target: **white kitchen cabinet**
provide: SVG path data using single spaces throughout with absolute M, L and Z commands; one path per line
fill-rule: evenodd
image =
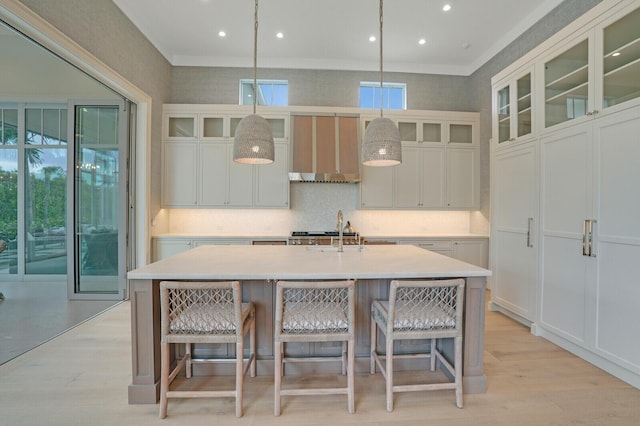
M 227 112 L 235 108 L 227 106 L 193 105 L 166 105 L 164 115 L 162 204 L 166 207 L 243 208 L 288 208 L 289 198 L 288 166 L 289 162 L 288 139 L 288 113 L 271 113 L 262 115 L 271 123 L 275 143 L 275 160 L 273 164 L 261 166 L 238 164 L 233 161 L 233 139 L 237 125 L 242 118 L 247 115 L 245 111 Z
M 274 163 L 266 165 L 259 165 L 255 166 L 255 198 L 254 203 L 256 207 L 288 207 L 289 203 L 289 183 L 288 179 L 289 163 L 289 146 L 285 143 L 275 143 L 275 158 Z
M 529 143 L 500 151 L 495 157 L 492 164 L 492 189 L 491 264 L 490 268 L 493 273 L 491 279 L 491 305 L 493 309 L 517 315 L 519 320 L 531 324 L 536 318 L 538 278 L 538 259 L 537 255 L 538 243 L 536 229 L 539 222 L 538 213 L 539 176 L 538 171 L 538 151 L 536 142 Z
M 549 53 L 538 65 L 543 77 L 543 105 L 544 128 L 551 128 L 563 124 L 568 125 L 592 118 L 597 115 L 613 113 L 640 104 L 640 9 L 637 1 L 623 1 L 619 10 L 609 12 L 602 22 L 577 34 Z
M 452 241 L 452 257 L 459 260 L 484 268 L 488 268 L 488 242 L 486 238 L 481 239 L 456 239 Z
M 599 354 L 603 358 L 640 375 L 640 347 L 631 336 L 637 333 L 637 311 L 640 307 L 640 291 L 633 278 L 640 252 L 640 230 L 633 214 L 640 206 L 640 198 L 624 190 L 640 184 L 640 171 L 637 166 L 640 150 L 637 138 L 640 131 L 640 106 L 632 109 L 585 123 L 550 135 L 542 140 L 543 193 L 543 251 L 541 327 L 573 343 Z
M 426 207 L 431 208 L 444 206 L 445 191 L 444 180 L 444 148 L 434 148 L 403 144 L 403 162 L 396 167 L 395 184 L 395 206 L 401 208 L 419 208 Z
M 637 334 L 637 313 L 640 308 L 640 289 L 634 274 L 640 254 L 640 230 L 635 213 L 640 207 L 637 189 L 640 185 L 640 143 L 640 0 L 605 1 L 492 79 L 494 95 L 494 115 L 492 165 L 492 304 L 531 324 L 532 331 L 571 351 L 633 385 L 640 388 L 640 340 L 632 338 Z M 512 143 L 514 123 L 513 100 L 513 80 L 533 68 L 532 113 L 532 137 L 521 144 Z M 530 282 L 535 282 L 535 310 L 530 304 Z M 524 244 L 527 232 L 538 260 Z M 533 219 L 530 233 L 526 219 L 529 214 Z M 539 207 L 533 195 L 539 189 Z
M 542 272 L 540 325 L 553 330 L 568 340 L 581 345 L 586 345 L 588 289 L 587 278 L 595 272 L 595 259 L 584 255 L 583 248 L 584 235 L 583 230 L 583 221 L 594 218 L 594 194 L 592 190 L 593 156 L 592 127 L 588 124 L 559 131 L 545 137 L 541 140 L 542 192 L 542 262 L 544 266 Z
M 198 198 L 197 196 L 198 180 L 197 165 L 198 146 L 196 142 L 186 141 L 165 141 L 163 148 L 162 200 L 163 205 L 169 207 L 193 207 L 197 205 Z
M 253 202 L 253 166 L 235 163 L 233 159 L 233 145 L 227 142 L 219 143 L 210 143 L 204 142 L 200 144 L 199 167 L 200 172 L 199 193 L 199 205 L 205 207 L 251 207 Z
M 191 239 L 161 239 L 155 238 L 153 241 L 153 247 L 152 260 L 153 262 L 164 259 L 189 250 L 194 247 Z
M 637 192 L 640 187 L 640 171 L 638 165 L 640 157 L 640 144 L 637 139 L 640 134 L 640 106 L 618 114 L 601 118 L 594 128 L 594 143 L 597 172 L 594 176 L 593 185 L 598 192 L 593 251 L 597 265 L 596 281 L 591 293 L 596 300 L 595 317 L 590 324 L 595 324 L 594 348 L 601 355 L 613 360 L 623 367 L 640 375 L 640 340 L 632 337 L 638 334 L 638 312 L 640 308 L 640 287 L 636 272 L 638 259 L 640 259 L 640 227 L 635 212 L 640 211 L 640 197 Z
M 447 148 L 446 153 L 446 208 L 453 209 L 461 209 L 476 210 L 480 208 L 479 195 L 479 151 L 476 149 L 462 148 Z
M 361 208 L 368 209 L 459 209 L 470 210 L 479 208 L 479 127 L 477 114 L 471 113 L 439 112 L 425 112 L 422 117 L 414 111 L 409 116 L 388 114 L 387 116 L 398 123 L 402 141 L 403 160 L 400 165 L 386 168 L 363 167 L 361 187 Z M 364 131 L 371 120 L 363 117 L 362 122 Z
M 511 76 L 495 85 L 492 102 L 493 108 L 493 133 L 497 144 L 507 145 L 528 140 L 534 135 L 534 130 L 533 97 L 532 82 L 534 81 L 532 67 L 528 65 L 524 71 L 519 70 Z
M 192 237 L 161 236 L 153 238 L 153 244 L 152 261 L 155 262 L 178 254 L 199 246 L 208 245 L 247 245 L 251 244 L 250 238 L 198 237 Z
M 166 114 L 163 121 L 163 140 L 196 140 L 197 136 L 197 131 L 198 115 L 194 113 L 174 113 L 170 114 Z

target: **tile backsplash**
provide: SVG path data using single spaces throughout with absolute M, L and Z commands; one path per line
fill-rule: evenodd
M 367 236 L 404 235 L 465 234 L 472 231 L 471 219 L 474 218 L 474 232 L 484 233 L 485 226 L 481 223 L 484 217 L 476 212 L 456 211 L 358 210 L 359 189 L 357 184 L 330 184 L 296 183 L 291 185 L 290 200 L 291 208 L 287 210 L 277 209 L 179 209 L 163 210 L 154 220 L 152 235 L 168 234 L 187 234 L 228 236 L 237 235 L 268 236 L 285 236 L 294 230 L 335 230 L 338 210 L 343 210 L 345 224 L 347 219 L 356 230 Z

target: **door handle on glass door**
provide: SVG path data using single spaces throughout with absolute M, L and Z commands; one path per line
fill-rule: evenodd
M 528 218 L 527 240 L 527 246 L 528 248 L 532 248 L 533 246 L 533 244 L 531 244 L 531 234 L 533 223 L 534 218 Z

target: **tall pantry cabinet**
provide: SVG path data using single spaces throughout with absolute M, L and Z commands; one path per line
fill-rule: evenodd
M 637 313 L 640 308 L 640 280 L 634 272 L 640 255 L 640 222 L 635 219 L 640 206 L 640 26 L 640 0 L 606 0 L 493 79 L 494 127 L 492 153 L 492 234 L 491 267 L 494 271 L 492 306 L 531 326 L 533 331 L 640 388 L 640 339 L 634 338 L 637 334 Z M 511 136 L 512 122 L 504 125 L 507 115 L 511 121 L 515 114 L 510 110 L 514 97 L 505 95 L 504 91 L 526 67 L 533 68 L 532 137 Z M 535 255 L 522 248 L 525 215 L 531 215 L 527 224 L 527 241 L 533 243 Z

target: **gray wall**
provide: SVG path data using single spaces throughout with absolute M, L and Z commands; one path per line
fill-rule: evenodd
M 171 65 L 129 20 L 111 0 L 46 0 L 21 0 L 21 2 L 132 83 L 152 97 L 151 150 L 151 180 L 150 184 L 151 200 L 150 213 L 152 218 L 160 208 L 161 137 L 162 121 L 162 104 L 169 102 L 171 78 Z
M 364 81 L 379 81 L 379 73 L 371 72 L 315 70 L 265 69 L 258 68 L 258 78 L 288 80 L 289 90 L 289 106 L 312 106 L 359 107 L 359 82 Z M 172 76 L 171 103 L 196 103 L 239 104 L 239 79 L 253 79 L 253 68 L 244 68 L 174 67 Z M 469 81 L 467 77 L 400 73 L 384 73 L 384 81 L 407 83 L 407 104 L 409 109 L 422 109 L 468 111 L 472 106 L 469 96 Z

